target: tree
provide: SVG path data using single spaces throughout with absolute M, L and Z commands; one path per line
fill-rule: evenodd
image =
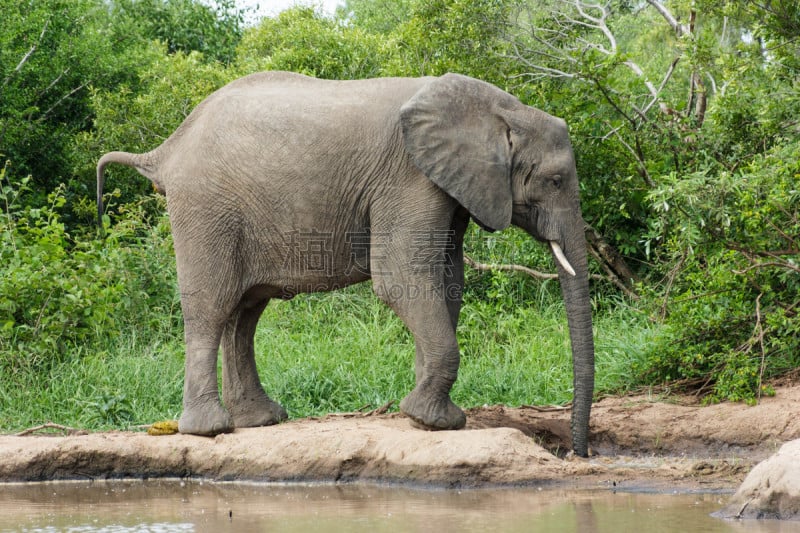
M 243 74 L 261 70 L 287 70 L 327 79 L 354 79 L 380 76 L 382 65 L 390 50 L 384 37 L 370 33 L 327 16 L 310 7 L 296 7 L 280 13 L 277 17 L 263 19 L 259 26 L 247 31 L 238 50 L 237 70 Z
M 348 0 L 336 10 L 337 19 L 343 20 L 363 30 L 373 33 L 390 34 L 401 24 L 407 22 L 416 0 Z
M 212 3 L 195 0 L 112 0 L 116 24 L 124 25 L 132 33 L 148 40 L 158 40 L 167 44 L 168 53 L 196 51 L 202 53 L 206 59 L 229 63 L 235 58 L 237 46 L 243 33 L 244 9 L 237 9 L 235 0 L 216 0 Z
M 505 87 L 510 64 L 504 60 L 505 43 L 500 38 L 508 19 L 510 3 L 499 0 L 444 0 L 424 1 L 418 0 L 409 4 L 409 17 L 395 27 L 391 35 L 397 42 L 397 53 L 392 56 L 385 68 L 388 74 L 408 76 L 439 75 L 449 72 L 456 72 L 475 77 Z
M 41 187 L 39 198 L 43 200 L 47 190 L 69 177 L 69 152 L 74 133 L 86 129 L 91 125 L 91 112 L 88 105 L 89 87 L 110 86 L 135 79 L 133 65 L 144 59 L 128 46 L 131 42 L 126 36 L 117 34 L 107 26 L 107 14 L 101 2 L 94 0 L 43 0 L 29 5 L 9 0 L 0 0 L 0 87 L 0 154 L 12 162 L 11 171 L 13 175 L 32 174 L 37 185 Z
M 664 335 L 644 373 L 654 379 L 685 379 L 716 399 L 752 399 L 762 393 L 763 377 L 797 364 L 798 298 L 798 197 L 789 184 L 796 180 L 797 121 L 798 105 L 795 62 L 782 55 L 797 46 L 785 33 L 797 11 L 780 2 L 743 4 L 723 1 L 666 2 L 650 0 L 645 4 L 618 2 L 602 4 L 581 0 L 553 0 L 521 5 L 507 31 L 511 59 L 519 64 L 519 78 L 533 86 L 541 99 L 558 106 L 571 127 L 584 185 L 584 207 L 587 219 L 631 261 L 639 262 L 646 301 L 654 305 L 655 318 L 665 323 Z

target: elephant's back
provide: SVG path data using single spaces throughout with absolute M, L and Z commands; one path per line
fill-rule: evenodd
M 285 71 L 264 71 L 251 74 L 232 81 L 215 92 L 210 96 L 223 95 L 236 91 L 247 91 L 255 95 L 262 91 L 269 91 L 287 89 L 300 94 L 307 90 L 317 94 L 323 93 L 356 96 L 360 94 L 374 95 L 378 93 L 386 94 L 399 93 L 407 93 L 407 98 L 432 78 L 428 77 L 413 78 L 409 77 L 391 77 L 350 80 L 336 80 L 313 77 L 297 73 Z M 409 95 L 408 90 L 412 91 Z
M 248 118 L 255 119 L 264 116 L 302 122 L 304 120 L 320 114 L 344 124 L 353 116 L 362 122 L 370 116 L 378 115 L 398 109 L 426 82 L 426 78 L 378 78 L 358 80 L 331 80 L 315 78 L 295 73 L 279 71 L 269 71 L 252 74 L 231 82 L 208 97 L 196 110 L 216 115 L 221 112 L 235 115 L 242 110 L 248 110 Z
M 229 171 L 234 167 L 252 176 L 284 169 L 290 162 L 297 172 L 314 173 L 316 164 L 326 164 L 323 155 L 335 152 L 343 156 L 385 152 L 398 142 L 400 108 L 426 81 L 422 78 L 384 78 L 342 81 L 322 80 L 288 72 L 264 72 L 247 76 L 234 81 L 212 94 L 197 107 L 169 139 L 159 149 L 166 174 L 187 173 L 187 165 L 203 168 L 215 167 Z

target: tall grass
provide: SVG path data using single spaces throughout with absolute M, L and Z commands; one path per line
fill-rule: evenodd
M 263 316 L 256 335 L 257 364 L 265 391 L 285 406 L 293 418 L 373 408 L 402 399 L 414 386 L 414 339 L 396 316 L 371 293 L 367 284 L 336 293 L 300 296 L 291 301 L 272 301 Z M 91 354 L 92 346 L 44 372 L 4 377 L 0 393 L 0 431 L 12 431 L 48 421 L 93 429 L 130 427 L 180 415 L 183 373 L 183 342 L 179 331 L 164 329 L 158 337 L 139 338 L 137 332 L 120 332 L 113 343 Z M 560 404 L 571 400 L 572 375 L 568 331 L 561 302 L 552 302 L 544 308 L 522 307 L 510 313 L 496 313 L 490 303 L 466 300 L 459 329 L 462 356 L 459 376 L 451 395 L 462 408 L 490 404 Z M 632 384 L 631 364 L 642 357 L 656 332 L 649 322 L 623 306 L 596 318 L 597 391 L 620 390 Z
M 257 360 L 264 389 L 288 409 L 290 416 L 298 417 L 381 406 L 389 401 L 402 399 L 414 386 L 414 340 L 399 319 L 373 295 L 366 284 L 333 294 L 301 296 L 290 302 L 272 302 L 264 313 L 256 337 Z M 561 301 L 553 297 L 543 306 L 523 306 L 498 312 L 492 303 L 469 298 L 468 294 L 461 315 L 459 334 L 462 356 L 458 379 L 452 391 L 454 401 L 464 407 L 492 404 L 508 405 L 565 403 L 572 399 L 571 351 L 565 313 Z M 596 318 L 598 391 L 623 390 L 634 382 L 630 370 L 632 361 L 641 359 L 656 332 L 649 320 L 621 305 Z

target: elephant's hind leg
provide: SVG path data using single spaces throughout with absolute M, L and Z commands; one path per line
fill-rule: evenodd
M 269 398 L 261 386 L 255 361 L 254 342 L 254 335 L 259 318 L 268 302 L 268 298 L 256 302 L 242 301 L 233 312 L 225 327 L 222 340 L 223 358 L 223 402 L 233 418 L 235 427 L 257 427 L 275 424 L 287 419 L 287 413 L 281 405 Z
M 219 402 L 216 366 L 219 341 L 222 328 L 211 325 L 204 321 L 191 319 L 191 312 L 184 311 L 186 346 L 186 358 L 183 403 L 183 412 L 179 421 L 179 432 L 187 434 L 210 436 L 232 431 L 234 427 L 232 418 Z M 191 309 L 186 304 L 183 309 Z

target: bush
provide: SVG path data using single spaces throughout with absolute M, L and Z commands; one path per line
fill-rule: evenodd
M 266 18 L 257 27 L 246 32 L 238 49 L 237 68 L 242 75 L 262 70 L 286 70 L 325 79 L 359 79 L 379 76 L 388 52 L 386 39 L 325 16 L 313 8 L 300 6 L 284 11 L 274 18 Z
M 168 328 L 178 329 L 180 321 L 170 235 L 165 220 L 160 220 L 152 227 L 142 221 L 143 202 L 127 207 L 119 224 L 109 228 L 106 241 L 95 239 L 93 234 L 70 235 L 59 216 L 66 203 L 63 185 L 50 193 L 47 204 L 40 208 L 25 206 L 25 195 L 30 193 L 30 177 L 20 179 L 18 187 L 10 185 L 7 165 L 0 173 L 0 204 L 4 207 L 0 217 L 0 365 L 4 375 L 45 371 L 55 365 L 90 354 L 103 353 L 105 344 L 121 330 L 137 330 L 144 336 L 155 328 L 163 328 L 164 317 L 170 317 Z
M 682 178 L 669 177 L 649 196 L 655 211 L 660 214 L 651 227 L 651 238 L 660 240 L 665 255 L 659 258 L 665 277 L 666 292 L 653 299 L 668 326 L 645 372 L 650 380 L 682 380 L 710 393 L 709 400 L 743 400 L 751 402 L 766 392 L 764 379 L 800 365 L 800 213 L 800 143 L 784 141 L 764 155 L 755 157 L 738 172 L 699 173 Z

